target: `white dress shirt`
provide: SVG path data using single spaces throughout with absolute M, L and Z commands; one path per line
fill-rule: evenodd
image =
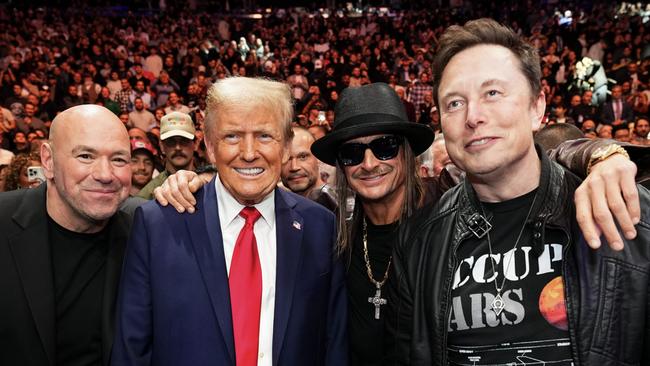
M 273 191 L 259 203 L 253 206 L 262 214 L 254 225 L 254 232 L 256 239 L 262 275 L 262 289 L 258 357 L 258 366 L 272 366 L 272 353 L 275 295 L 276 269 L 276 226 L 274 200 L 274 191 Z M 216 177 L 215 184 L 217 196 L 218 211 L 222 233 L 224 253 L 227 271 L 229 273 L 233 254 L 237 238 L 246 221 L 239 214 L 245 206 L 239 203 L 227 190 L 220 181 L 220 177 Z

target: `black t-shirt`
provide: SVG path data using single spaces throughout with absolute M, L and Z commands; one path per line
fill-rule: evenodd
M 70 231 L 60 226 L 50 218 L 49 223 L 49 233 L 52 252 L 52 260 L 55 290 L 56 322 L 56 364 L 69 366 L 82 365 L 102 365 L 101 323 L 106 261 L 108 245 L 108 237 L 106 229 L 94 234 L 83 234 Z
M 513 248 L 535 195 L 535 191 L 501 203 L 482 203 L 492 228 L 489 232 L 496 273 L 495 277 L 490 259 L 487 235 L 480 239 L 474 237 L 462 243 L 457 250 L 458 263 L 453 282 L 450 304 L 451 310 L 448 328 L 448 355 L 450 365 L 542 364 L 572 365 L 571 350 L 566 312 L 561 267 L 567 237 L 559 230 L 545 230 L 542 247 L 532 244 L 533 228 L 528 226 L 524 229 L 517 247 L 513 253 Z M 505 306 L 499 316 L 491 307 L 496 294 L 495 281 L 500 287 L 506 273 L 506 279 L 501 293 Z
M 368 278 L 363 249 L 362 230 L 359 230 L 355 236 L 351 254 L 351 259 L 347 279 L 349 302 L 348 324 L 350 347 L 350 365 L 381 365 L 383 354 L 383 345 L 384 323 L 386 315 L 386 305 L 380 305 L 380 319 L 375 319 L 375 307 L 368 299 L 375 296 L 377 288 Z M 379 281 L 383 279 L 397 234 L 397 224 L 382 225 L 376 226 L 367 221 L 367 230 L 368 252 L 374 279 Z M 384 285 L 381 292 L 381 298 L 386 299 L 386 289 Z

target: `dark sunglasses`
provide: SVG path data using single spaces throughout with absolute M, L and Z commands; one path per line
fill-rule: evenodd
M 338 153 L 338 160 L 342 166 L 354 166 L 359 164 L 363 161 L 366 149 L 370 149 L 376 158 L 383 161 L 395 158 L 399 154 L 399 149 L 403 142 L 403 138 L 399 136 L 390 135 L 388 136 L 383 136 L 375 139 L 366 144 L 362 143 L 347 143 L 340 146 Z

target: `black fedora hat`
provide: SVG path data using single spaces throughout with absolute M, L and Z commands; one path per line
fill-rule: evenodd
M 311 151 L 320 161 L 332 165 L 336 165 L 338 149 L 343 142 L 358 137 L 379 134 L 394 134 L 404 136 L 408 141 L 416 157 L 423 152 L 433 143 L 434 133 L 429 127 L 409 121 L 402 102 L 394 90 L 387 83 L 374 83 L 364 86 L 346 88 L 341 94 L 338 102 L 335 107 L 335 119 L 332 131 L 312 144 Z

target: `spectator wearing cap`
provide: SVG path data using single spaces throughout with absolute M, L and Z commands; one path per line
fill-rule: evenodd
M 132 153 L 131 154 L 132 183 L 130 191 L 130 195 L 133 196 L 137 195 L 139 191 L 151 181 L 154 170 L 154 160 L 155 160 L 153 148 L 149 142 L 145 140 L 138 140 L 134 139 L 130 140 Z
M 145 108 L 145 104 L 142 98 L 136 97 L 134 100 L 134 110 L 129 113 L 129 124 L 132 126 L 137 127 L 145 131 L 149 131 L 152 127 L 156 125 L 156 120 L 154 115 Z
M 138 196 L 147 199 L 154 199 L 153 190 L 164 182 L 168 176 L 175 173 L 179 170 L 194 170 L 194 160 L 193 156 L 194 152 L 195 127 L 191 118 L 188 114 L 180 112 L 172 112 L 165 115 L 161 120 L 161 126 L 160 145 L 165 161 L 165 171 L 160 174 L 153 179 L 144 187 L 139 191 Z

